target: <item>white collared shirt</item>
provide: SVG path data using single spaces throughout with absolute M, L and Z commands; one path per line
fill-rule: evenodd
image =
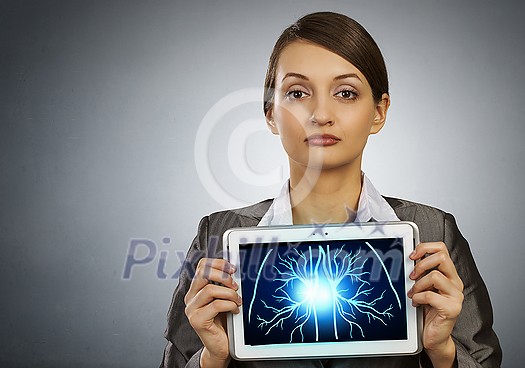
M 383 221 L 400 221 L 392 208 L 384 198 L 383 198 L 363 172 L 362 174 L 362 186 L 358 204 L 357 213 L 354 222 Z M 289 187 L 289 179 L 283 186 L 279 195 L 273 202 L 257 226 L 289 225 L 293 224 Z

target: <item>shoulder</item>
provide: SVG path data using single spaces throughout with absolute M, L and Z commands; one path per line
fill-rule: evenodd
M 207 221 L 210 231 L 214 233 L 223 232 L 227 229 L 235 227 L 239 227 L 256 226 L 268 210 L 273 200 L 274 199 L 269 199 L 244 207 L 240 208 L 224 210 L 212 213 L 204 218 Z
M 211 221 L 215 221 L 222 220 L 223 222 L 225 218 L 235 219 L 233 218 L 243 219 L 243 218 L 249 221 L 260 221 L 261 219 L 268 210 L 270 206 L 274 199 L 266 199 L 266 200 L 244 207 L 233 209 L 224 210 L 212 213 L 208 216 Z
M 410 214 L 414 216 L 428 216 L 432 217 L 443 218 L 450 214 L 443 210 L 432 206 L 403 199 L 391 197 L 384 196 L 384 198 L 394 210 L 397 214 L 398 212 L 402 214 Z
M 400 220 L 405 221 L 411 221 L 417 224 L 420 230 L 422 241 L 434 241 L 443 239 L 446 231 L 449 229 L 458 229 L 453 215 L 441 209 L 431 206 L 403 199 L 390 197 L 384 197 L 393 209 Z

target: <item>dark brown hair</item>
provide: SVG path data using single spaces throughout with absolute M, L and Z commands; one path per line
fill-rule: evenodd
M 388 93 L 388 79 L 386 67 L 380 49 L 370 34 L 356 21 L 342 14 L 330 12 L 317 12 L 305 16 L 289 27 L 285 29 L 277 41 L 270 57 L 264 85 L 264 94 L 263 109 L 265 114 L 272 108 L 274 93 L 276 69 L 281 52 L 289 44 L 297 40 L 304 40 L 321 46 L 337 54 L 354 65 L 364 75 L 371 87 L 374 100 L 379 102 L 383 93 Z

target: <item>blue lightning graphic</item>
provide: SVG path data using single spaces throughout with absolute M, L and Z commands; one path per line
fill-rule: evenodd
M 294 255 L 282 256 L 278 253 L 278 262 L 273 266 L 277 276 L 273 282 L 277 284 L 275 291 L 271 295 L 273 300 L 261 300 L 265 308 L 272 311 L 271 317 L 264 318 L 257 314 L 258 327 L 267 335 L 272 329 L 277 328 L 283 329 L 283 324 L 288 321 L 292 321 L 294 326 L 290 333 L 290 343 L 295 334 L 299 334 L 302 342 L 304 339 L 304 329 L 307 324 L 314 324 L 315 341 L 319 341 L 319 320 L 331 320 L 332 330 L 334 338 L 339 340 L 339 328 L 341 324 L 348 324 L 350 338 L 356 328 L 364 338 L 361 316 L 370 323 L 376 321 L 386 326 L 389 319 L 393 317 L 391 305 L 385 308 L 379 308 L 378 303 L 384 297 L 386 290 L 379 293 L 365 279 L 369 272 L 364 271 L 364 266 L 368 258 L 363 260 L 360 248 L 356 253 L 344 251 L 344 246 L 339 248 L 334 251 L 330 251 L 330 245 L 325 245 L 313 250 L 311 245 L 305 252 L 294 249 Z M 385 269 L 390 285 L 392 285 L 389 274 Z M 397 292 L 392 288 L 398 300 Z M 256 290 L 252 298 L 255 299 Z

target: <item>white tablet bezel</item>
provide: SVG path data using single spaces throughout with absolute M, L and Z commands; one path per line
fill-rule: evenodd
M 239 244 L 261 243 L 272 243 L 276 238 L 280 242 L 293 242 L 304 241 L 396 238 L 403 238 L 403 251 L 405 288 L 407 292 L 415 282 L 409 278 L 409 274 L 413 268 L 414 262 L 408 256 L 419 242 L 419 232 L 417 226 L 413 222 L 399 221 L 397 222 L 373 222 L 357 224 L 321 225 L 303 225 L 235 228 L 225 232 L 223 238 L 224 258 L 236 266 L 237 270 L 232 276 L 239 287 L 238 293 L 242 296 L 242 286 L 239 259 Z M 243 360 L 300 359 L 305 358 L 378 356 L 399 355 L 411 355 L 419 353 L 422 348 L 420 337 L 422 328 L 422 313 L 420 309 L 412 307 L 411 300 L 404 294 L 407 316 L 407 340 L 396 340 L 329 342 L 301 343 L 274 344 L 253 346 L 244 344 L 243 306 L 240 307 L 240 314 L 229 313 L 227 317 L 227 323 L 230 353 L 234 359 Z

